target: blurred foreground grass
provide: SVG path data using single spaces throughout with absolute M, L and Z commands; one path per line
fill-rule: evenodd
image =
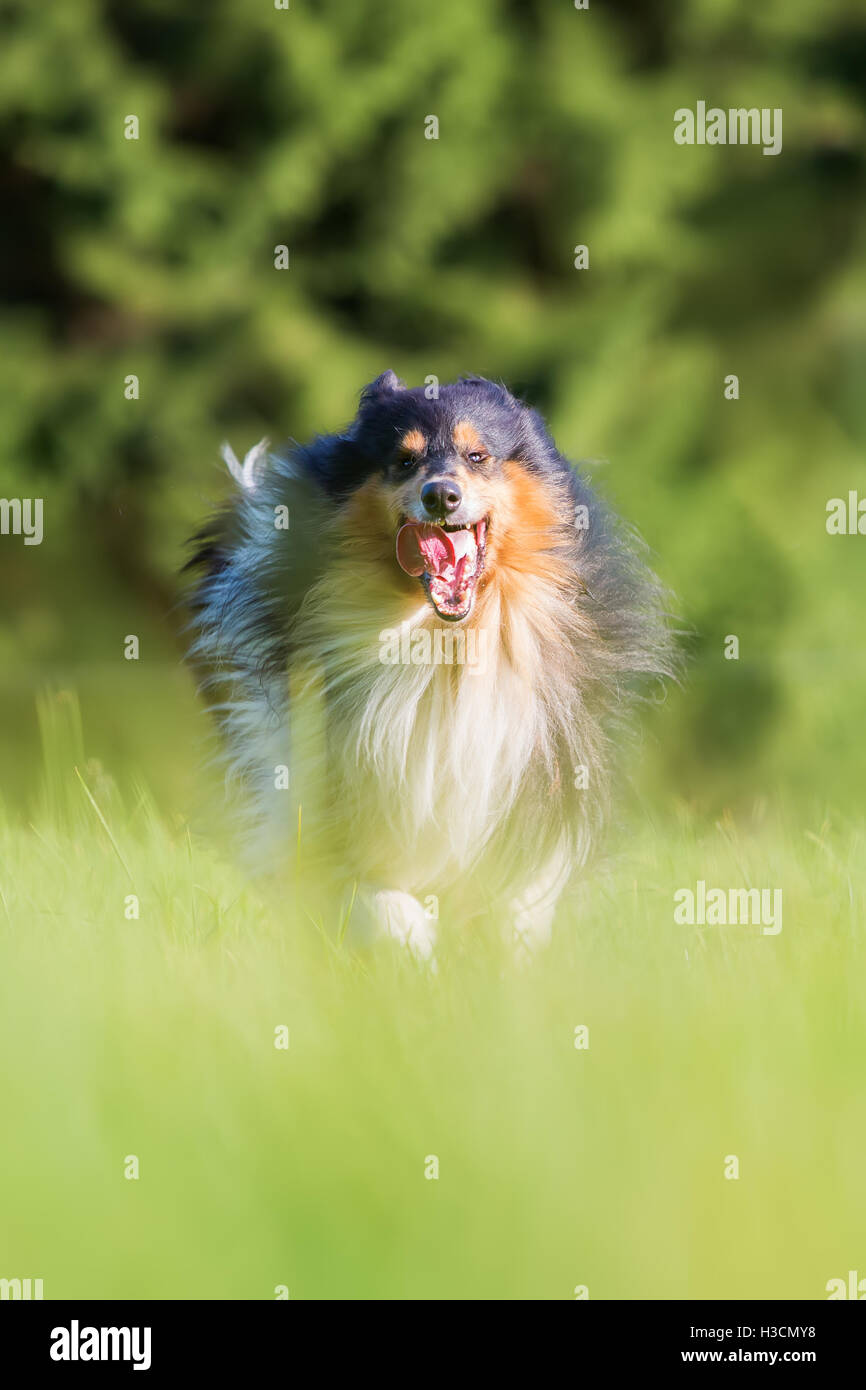
M 630 824 L 611 863 L 593 873 L 562 912 L 553 948 L 526 971 L 502 954 L 494 924 L 471 940 L 445 940 L 436 975 L 387 947 L 363 958 L 333 944 L 295 904 L 261 897 L 223 853 L 161 816 L 141 789 L 119 789 L 85 757 L 74 699 L 45 704 L 46 754 L 41 796 L 31 824 L 5 818 L 0 834 L 0 1034 L 4 1141 L 0 1149 L 0 1277 L 43 1277 L 46 1297 L 271 1298 L 280 1284 L 295 1298 L 571 1298 L 579 1284 L 594 1298 L 824 1298 L 826 1281 L 863 1266 L 866 1232 L 861 1177 L 866 1146 L 863 828 L 830 819 L 797 829 L 758 816 L 745 833 L 731 819 L 703 829 L 690 821 Z M 673 924 L 673 891 L 701 879 L 720 886 L 781 886 L 785 929 L 776 937 L 752 927 L 698 928 Z M 725 1157 L 739 1156 L 740 1180 L 724 1179 Z M 589 1050 L 574 1048 L 576 1026 L 589 1027 Z M 125 1159 L 139 1158 L 140 1180 L 124 1179 Z M 274 1048 L 277 1026 L 290 1028 L 289 1050 Z M 439 1180 L 424 1179 L 427 1156 L 439 1157 Z M 124 917 L 130 893 L 140 898 L 140 919 Z

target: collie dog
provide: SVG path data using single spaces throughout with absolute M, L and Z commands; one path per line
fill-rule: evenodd
M 541 417 L 493 381 L 470 377 L 442 387 L 409 389 L 389 370 L 363 390 L 356 420 L 346 430 L 270 456 L 263 440 L 240 465 L 227 445 L 223 454 L 239 486 L 235 499 L 197 538 L 190 655 L 220 723 L 227 766 L 242 801 L 250 843 L 262 864 L 276 869 L 294 854 L 294 822 L 302 801 L 304 837 L 321 832 L 332 874 L 372 920 L 421 956 L 431 953 L 437 916 L 463 922 L 491 908 L 529 951 L 549 935 L 556 900 L 570 875 L 584 864 L 605 817 L 613 751 L 640 683 L 671 674 L 671 647 L 662 591 L 641 557 L 639 544 L 613 518 L 557 449 Z M 322 714 L 318 721 L 298 716 L 297 701 L 313 692 Z

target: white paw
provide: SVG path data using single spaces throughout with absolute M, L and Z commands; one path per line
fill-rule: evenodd
M 373 894 L 373 907 L 382 932 L 408 949 L 417 960 L 428 962 L 432 961 L 436 940 L 435 923 L 429 918 L 420 902 L 410 894 L 399 890 L 383 890 Z

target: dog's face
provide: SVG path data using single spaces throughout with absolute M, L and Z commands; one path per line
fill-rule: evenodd
M 477 596 L 497 566 L 518 561 L 522 551 L 544 549 L 545 534 L 558 524 L 557 507 L 563 500 L 562 464 L 537 415 L 519 403 L 504 388 L 477 378 L 441 387 L 435 399 L 428 399 L 423 389 L 408 390 L 392 373 L 386 373 L 363 392 L 359 414 L 349 437 L 366 464 L 362 474 L 367 495 L 366 522 L 386 529 L 391 562 L 418 582 L 439 618 L 458 623 L 470 616 Z
M 436 613 L 445 620 L 458 622 L 469 615 L 484 570 L 501 462 L 501 444 L 492 440 L 490 428 L 484 432 L 467 407 L 461 419 L 452 419 L 450 412 L 429 413 L 425 428 L 414 426 L 399 436 L 394 458 L 390 460 L 385 476 L 390 511 L 397 521 L 396 548 L 398 563 L 407 574 L 418 577 Z

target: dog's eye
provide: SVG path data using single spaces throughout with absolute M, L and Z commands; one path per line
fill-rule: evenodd
M 489 456 L 485 453 L 478 451 L 474 451 L 467 454 L 467 459 L 470 463 L 479 464 L 485 461 Z
M 416 456 L 412 454 L 407 454 L 409 455 L 402 456 L 400 460 L 400 466 L 404 469 L 409 469 L 415 466 L 418 460 Z

